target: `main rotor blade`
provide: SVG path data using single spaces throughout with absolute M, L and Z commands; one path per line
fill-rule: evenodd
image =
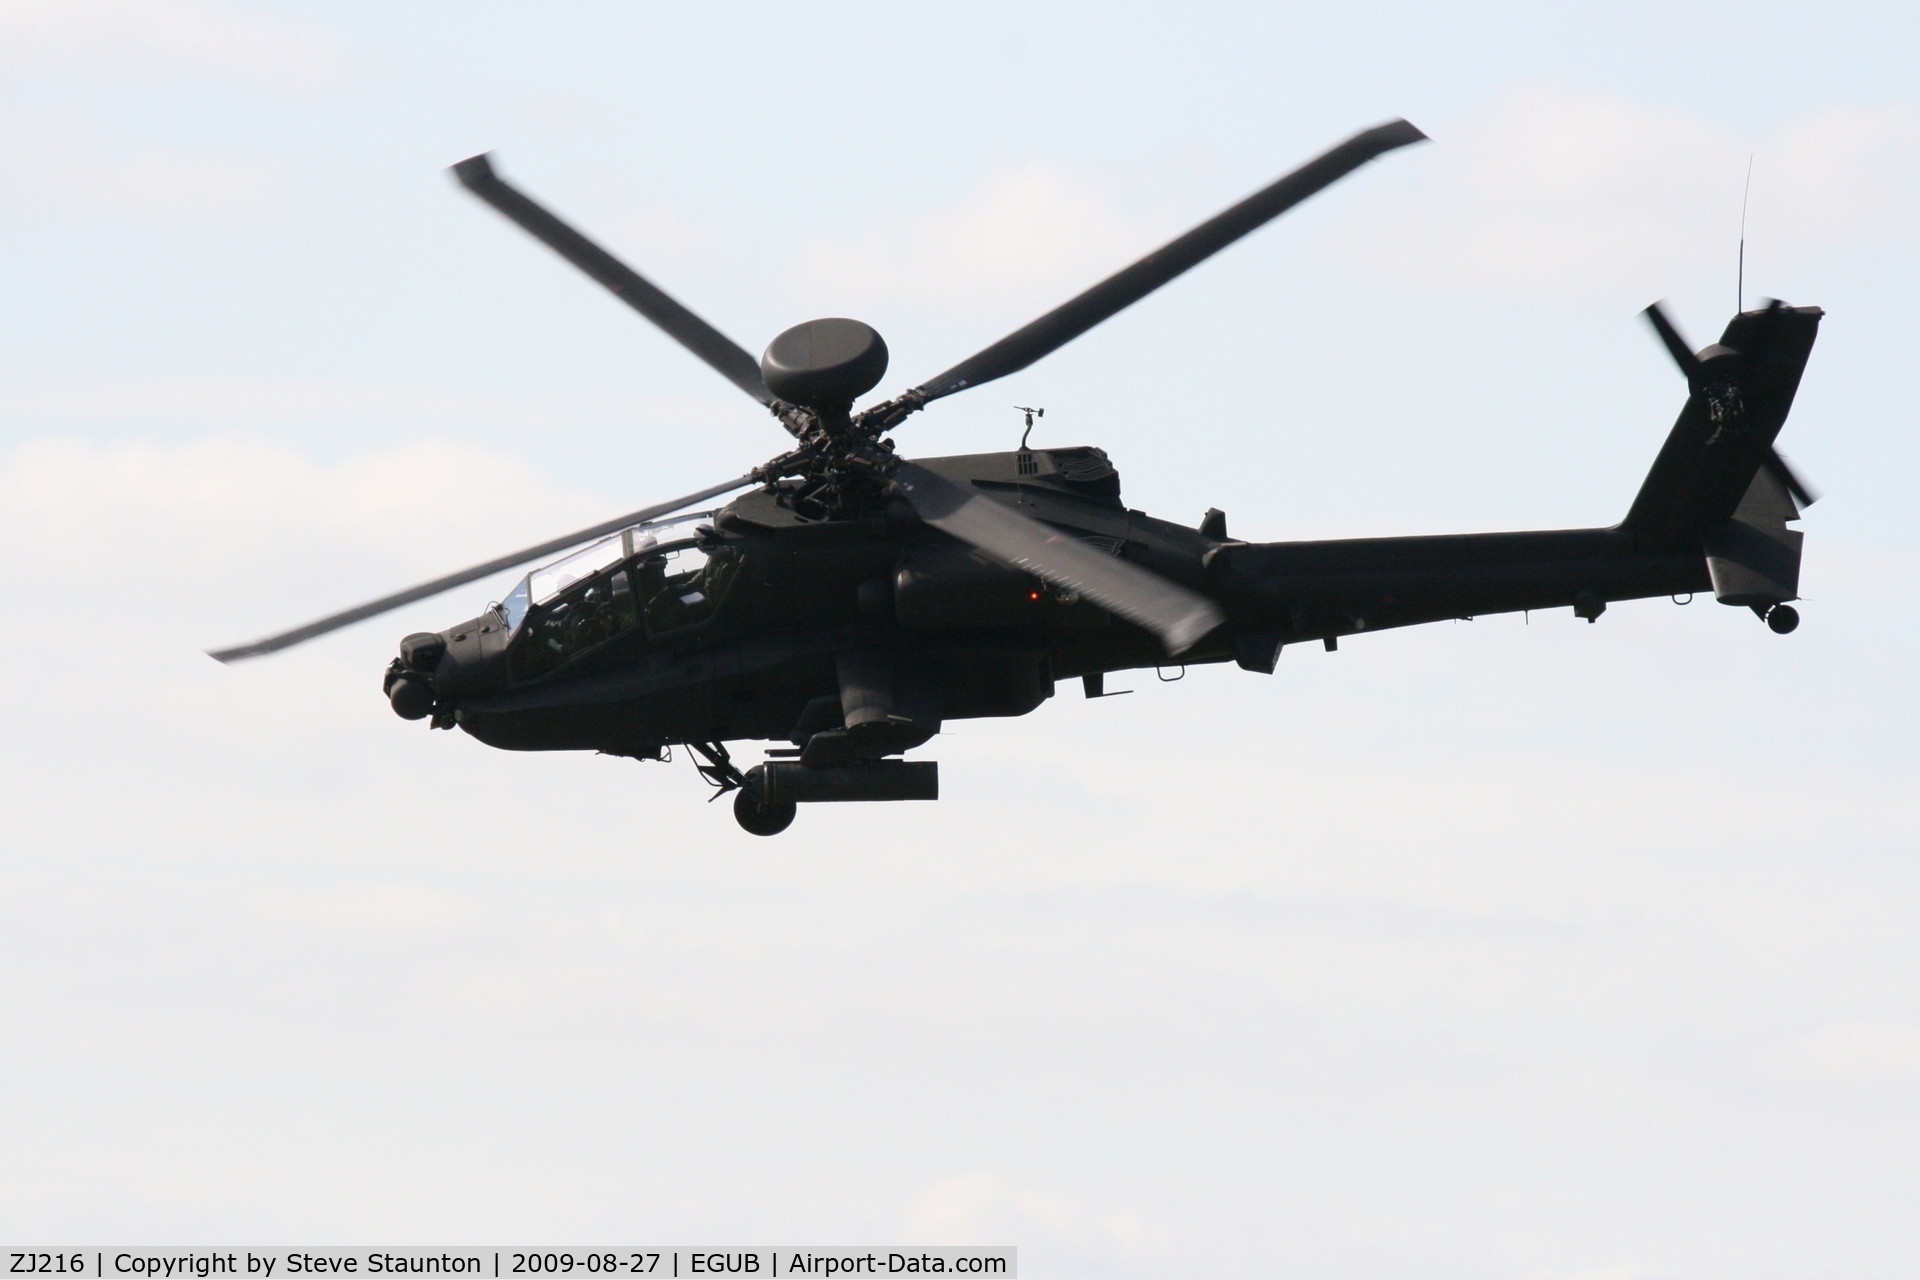
M 931 400 L 1014 373 L 1035 362 L 1379 155 L 1425 139 L 1426 135 L 1402 118 L 1361 133 L 1339 145 L 916 389 L 923 400 Z
M 770 406 L 775 398 L 763 383 L 757 361 L 733 341 L 496 174 L 486 153 L 456 163 L 451 169 L 462 185 L 597 281 L 761 404 Z
M 910 505 L 926 523 L 1015 568 L 1072 591 L 1158 635 L 1171 656 L 1185 651 L 1226 620 L 1226 616 L 1212 600 L 1137 566 L 1094 550 L 1077 538 L 1022 515 L 976 491 L 972 491 L 914 463 L 902 464 L 894 474 Z
M 658 504 L 369 602 L 250 644 L 209 651 L 209 655 L 224 664 L 273 653 L 335 630 L 603 536 L 686 508 L 699 502 L 756 483 L 756 477 L 749 474 L 666 503 Z
M 1702 366 L 1698 357 L 1681 336 L 1667 315 L 1663 302 L 1655 302 L 1647 307 L 1643 313 L 1688 381 L 1690 388 L 1697 384 Z

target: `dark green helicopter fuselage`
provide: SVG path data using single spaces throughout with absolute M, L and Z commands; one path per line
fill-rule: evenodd
M 708 558 L 699 581 L 640 585 L 645 553 L 613 565 L 530 612 L 511 633 L 499 608 L 448 630 L 432 669 L 441 726 L 457 725 L 489 745 L 516 750 L 588 750 L 653 759 L 668 745 L 749 739 L 804 742 L 807 708 L 841 695 L 835 656 L 857 648 L 909 657 L 932 688 L 923 702 L 933 720 L 1024 715 L 1052 695 L 1056 681 L 1170 663 L 1155 636 L 1028 575 L 1005 568 L 899 511 L 861 521 L 809 521 L 782 505 L 779 489 L 761 489 L 730 503 L 699 534 Z M 1216 600 L 1230 621 L 1177 659 L 1184 664 L 1233 662 L 1270 673 L 1282 646 L 1453 618 L 1571 606 L 1593 616 L 1609 601 L 1706 591 L 1712 587 L 1701 549 L 1664 549 L 1628 528 L 1253 544 L 1231 540 L 1217 514 L 1193 529 L 1126 508 L 1104 452 L 1083 448 L 923 459 L 920 464 Z M 703 585 L 712 611 L 690 623 L 659 607 L 661 597 Z

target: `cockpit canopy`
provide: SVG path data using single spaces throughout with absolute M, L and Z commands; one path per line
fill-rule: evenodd
M 629 528 L 527 574 L 499 606 L 509 630 L 509 667 L 515 682 L 535 678 L 613 638 L 642 627 L 655 636 L 707 621 L 737 575 L 739 550 L 701 535 L 700 526 L 714 514 L 704 511 Z

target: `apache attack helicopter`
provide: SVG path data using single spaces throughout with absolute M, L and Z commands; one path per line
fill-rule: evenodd
M 1624 520 L 1610 528 L 1261 544 L 1234 539 L 1217 509 L 1191 529 L 1126 508 L 1109 456 L 1087 445 L 905 460 L 886 434 L 933 401 L 1021 370 L 1372 159 L 1426 136 L 1399 119 L 1361 133 L 926 383 L 854 412 L 887 370 L 888 350 L 877 331 L 854 319 L 816 319 L 779 333 L 759 360 L 501 178 L 484 154 L 452 166 L 460 184 L 598 281 L 770 411 L 795 445 L 753 472 L 214 656 L 224 662 L 269 653 L 466 583 L 589 544 L 526 575 L 503 601 L 444 631 L 407 635 L 382 685 L 395 713 L 511 750 L 586 750 L 656 761 L 683 745 L 747 831 L 768 836 L 788 827 L 800 802 L 937 799 L 937 764 L 900 760 L 954 719 L 1028 714 L 1070 677 L 1100 698 L 1106 672 L 1227 660 L 1269 674 L 1284 646 L 1439 620 L 1566 606 L 1591 623 L 1614 601 L 1711 590 L 1722 603 L 1750 607 L 1777 634 L 1794 630 L 1801 534 L 1786 527 L 1814 497 L 1775 451 L 1823 312 L 1779 303 L 1734 315 L 1717 344 L 1692 351 L 1656 303 L 1646 314 L 1689 383 L 1686 404 Z M 741 739 L 790 743 L 743 773 L 725 745 Z M 716 509 L 688 510 L 747 487 L 753 490 Z

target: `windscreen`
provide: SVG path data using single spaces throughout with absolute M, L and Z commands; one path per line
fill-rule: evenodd
M 526 575 L 500 604 L 510 631 L 517 631 L 531 608 L 550 602 L 572 586 L 652 546 L 693 536 L 694 528 L 715 514 L 711 511 L 687 514 L 635 527 L 610 536 Z

